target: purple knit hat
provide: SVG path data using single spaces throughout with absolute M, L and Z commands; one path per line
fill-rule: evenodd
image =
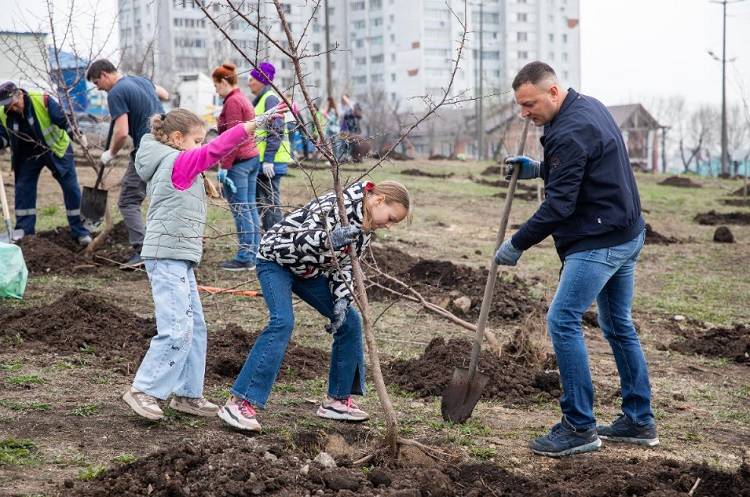
M 252 78 L 264 84 L 268 85 L 274 79 L 275 71 L 275 67 L 271 63 L 267 61 L 263 61 L 255 68 L 251 70 L 250 75 Z

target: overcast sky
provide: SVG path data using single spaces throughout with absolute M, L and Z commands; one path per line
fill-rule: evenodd
M 706 103 L 719 104 L 721 97 L 721 64 L 712 60 L 706 50 L 711 50 L 721 56 L 721 6 L 706 0 L 581 0 L 582 91 L 598 98 L 607 104 L 627 103 L 656 96 L 683 95 L 691 105 Z M 750 98 L 750 0 L 729 5 L 727 58 L 738 58 L 727 67 L 727 87 L 730 103 L 738 101 L 739 85 L 744 85 L 746 98 Z M 1 29 L 23 28 L 20 18 L 33 25 L 44 26 L 45 0 L 0 0 Z M 116 0 L 77 0 L 77 19 L 85 26 L 94 5 L 100 12 L 100 37 L 116 15 Z M 67 11 L 70 0 L 52 0 L 60 17 Z M 111 48 L 117 48 L 114 39 Z M 410 0 L 397 0 L 405 3 Z

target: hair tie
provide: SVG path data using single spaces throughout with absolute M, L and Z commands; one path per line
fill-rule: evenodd
M 160 116 L 161 120 L 165 120 L 167 116 L 166 113 L 161 113 Z
M 364 190 L 365 192 L 369 192 L 373 190 L 375 188 L 375 184 L 373 182 L 367 181 L 364 185 Z

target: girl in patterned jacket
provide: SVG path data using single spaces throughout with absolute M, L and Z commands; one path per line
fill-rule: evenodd
M 360 316 L 353 305 L 352 288 L 351 257 L 361 257 L 368 245 L 375 230 L 389 227 L 404 220 L 410 213 L 410 197 L 405 187 L 394 181 L 385 181 L 376 185 L 370 182 L 356 182 L 344 190 L 344 201 L 349 225 L 344 227 L 340 223 L 335 194 L 331 192 L 316 199 L 290 214 L 266 232 L 261 241 L 257 261 L 256 271 L 269 312 L 269 322 L 257 339 L 231 390 L 232 395 L 218 413 L 219 417 L 228 424 L 241 430 L 260 431 L 261 426 L 256 418 L 256 408 L 264 408 L 281 365 L 294 327 L 292 296 L 293 292 L 331 321 L 325 328 L 333 337 L 327 396 L 317 410 L 317 415 L 324 418 L 348 421 L 365 421 L 369 416 L 352 401 L 352 395 L 364 394 L 365 370 Z

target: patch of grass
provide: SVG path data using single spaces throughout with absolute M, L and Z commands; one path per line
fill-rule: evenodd
M 743 425 L 750 425 L 750 412 L 746 410 L 734 410 L 728 409 L 719 411 L 717 415 L 719 419 L 738 422 Z
M 84 404 L 74 409 L 70 415 L 83 417 L 92 416 L 99 413 L 99 405 L 93 403 L 91 404 Z
M 0 400 L 0 406 L 10 409 L 14 411 L 24 412 L 35 411 L 43 411 L 50 410 L 52 406 L 48 403 L 30 401 L 32 402 L 21 402 L 5 399 Z
M 22 369 L 23 365 L 21 361 L 17 359 L 11 362 L 5 363 L 0 363 L 0 370 L 10 372 L 16 372 Z
M 471 447 L 469 450 L 470 455 L 478 459 L 484 460 L 488 460 L 493 458 L 497 456 L 497 449 L 490 447 Z
M 112 461 L 115 462 L 125 464 L 130 464 L 134 462 L 138 459 L 135 455 L 131 454 L 122 454 L 113 458 Z
M 274 385 L 274 390 L 275 390 L 280 393 L 294 393 L 298 391 L 297 387 L 295 385 L 287 383 L 278 383 Z
M 200 418 L 186 414 L 184 414 L 169 407 L 165 407 L 164 412 L 165 418 L 170 421 L 180 425 L 195 429 L 206 426 L 206 422 L 205 418 Z
M 94 354 L 96 351 L 95 347 L 88 345 L 90 344 L 84 343 L 79 349 L 81 353 L 90 354 Z
M 221 399 L 225 400 L 231 398 L 231 391 L 227 388 L 215 388 L 209 392 L 209 397 L 212 398 Z
M 33 385 L 43 384 L 45 381 L 40 376 L 31 374 L 32 375 L 22 375 L 7 377 L 6 381 L 8 384 L 16 386 L 29 387 Z
M 28 439 L 15 439 L 10 438 L 0 440 L 0 466 L 5 465 L 26 465 L 34 462 L 36 454 L 38 450 L 33 441 Z
M 102 465 L 94 465 L 90 464 L 85 468 L 81 469 L 78 473 L 76 479 L 83 481 L 89 481 L 94 479 L 101 475 L 106 469 L 106 466 Z
M 57 205 L 52 204 L 54 205 L 51 205 L 45 206 L 39 209 L 38 211 L 41 216 L 48 217 L 54 216 L 58 213 L 58 209 Z
M 683 437 L 679 437 L 686 441 L 695 442 L 700 442 L 703 440 L 700 434 L 693 432 L 687 431 Z

